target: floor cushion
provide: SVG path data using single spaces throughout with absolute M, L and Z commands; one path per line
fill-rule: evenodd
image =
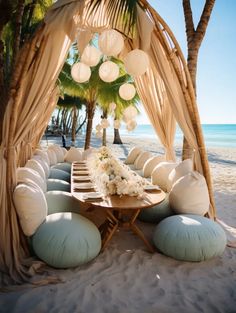
M 168 177 L 167 190 L 169 192 L 176 181 L 180 178 L 184 176 L 193 171 L 193 163 L 191 159 L 186 159 L 178 164 L 170 173 Z
M 167 191 L 168 179 L 168 177 L 170 173 L 177 165 L 177 163 L 171 162 L 160 162 L 154 169 L 151 176 L 152 182 L 152 184 L 160 186 L 160 187 L 162 190 Z
M 31 160 L 28 160 L 25 166 L 26 168 L 30 168 L 38 172 L 43 179 L 45 180 L 46 178 L 45 172 L 42 166 L 39 161 L 34 159 L 29 159 Z
M 155 245 L 162 253 L 175 259 L 186 261 L 191 261 L 195 262 L 209 259 L 213 257 L 220 256 L 223 252 L 226 246 L 226 236 L 224 231 L 216 222 L 204 217 L 196 215 L 187 214 L 185 215 L 174 215 L 167 218 L 160 222 L 157 226 L 154 233 L 153 240 Z
M 76 161 L 81 161 L 82 159 L 82 152 L 78 149 L 74 147 L 71 147 L 67 152 L 65 155 L 64 160 L 69 163 L 72 163 Z
M 41 158 L 45 160 L 50 167 L 50 161 L 47 153 L 46 150 L 38 149 L 37 148 L 34 152 L 34 155 L 38 155 L 42 157 Z
M 55 213 L 47 216 L 46 220 L 39 228 L 32 238 L 32 243 L 35 253 L 38 257 L 49 265 L 56 268 L 66 268 L 75 267 L 87 263 L 97 256 L 101 248 L 101 237 L 98 229 L 93 223 L 86 218 L 78 214 L 69 212 L 63 213 Z
M 146 161 L 152 157 L 152 153 L 148 151 L 144 151 L 143 153 L 142 151 L 136 159 L 134 163 L 135 169 L 139 170 L 143 169 L 143 167 Z
M 63 180 L 55 179 L 48 179 L 47 182 L 47 191 L 51 191 L 55 190 L 62 191 L 70 192 L 71 187 L 70 183 L 67 182 Z
M 56 152 L 52 149 L 48 149 L 47 152 L 50 163 L 50 166 L 52 166 L 58 163 L 57 158 Z
M 161 162 L 165 161 L 165 156 L 155 156 L 151 158 L 146 161 L 143 167 L 143 171 L 145 179 L 146 178 L 151 177 L 151 175 L 155 167 Z
M 34 155 L 33 154 L 32 159 L 34 159 L 40 163 L 43 168 L 45 174 L 46 180 L 49 176 L 50 171 L 50 167 L 47 162 L 47 161 L 40 156 L 38 155 Z
M 64 153 L 62 149 L 59 145 L 55 144 L 51 145 L 47 148 L 50 150 L 53 150 L 55 152 L 57 159 L 57 163 L 62 162 L 64 162 Z
M 69 173 L 63 170 L 58 169 L 54 168 L 51 168 L 50 171 L 49 178 L 58 179 L 66 181 L 70 183 L 71 178 Z
M 71 193 L 63 191 L 49 191 L 45 193 L 48 209 L 48 215 L 50 214 L 62 212 L 70 212 L 79 213 L 80 203 L 77 199 L 73 197 Z
M 63 162 L 64 163 L 59 163 L 55 165 L 54 164 L 51 168 L 59 169 L 65 171 L 69 173 L 71 173 L 71 163 Z
M 17 183 L 26 183 L 26 185 L 28 181 L 32 181 L 36 184 L 41 188 L 43 192 L 45 192 L 47 191 L 47 187 L 46 180 L 43 179 L 38 172 L 30 168 L 23 167 L 19 167 L 16 172 L 17 174 Z
M 188 174 L 176 181 L 171 190 L 169 197 L 171 208 L 178 214 L 194 214 L 203 215 L 208 212 L 210 203 L 209 194 L 207 184 L 204 176 L 199 173 L 195 171 Z
M 174 214 L 174 213 L 171 209 L 169 203 L 169 197 L 167 193 L 165 200 L 160 203 L 157 205 L 153 207 L 141 210 L 140 215 L 139 213 L 138 219 L 144 222 L 154 223 L 158 223 L 163 219 L 169 216 Z

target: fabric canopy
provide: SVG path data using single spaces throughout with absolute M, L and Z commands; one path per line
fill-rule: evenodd
M 89 32 L 98 32 L 108 27 L 115 27 L 127 36 L 126 45 L 127 51 L 134 47 L 139 47 L 148 53 L 151 61 L 151 65 L 146 74 L 136 79 L 137 88 L 151 122 L 165 149 L 167 159 L 174 159 L 173 142 L 175 130 L 175 120 L 177 121 L 194 152 L 195 168 L 205 175 L 208 184 L 212 206 L 209 211 L 210 216 L 215 217 L 214 204 L 208 165 L 204 143 L 191 80 L 182 54 L 171 32 L 168 27 L 155 11 L 144 1 L 145 11 L 138 9 L 138 15 L 137 36 L 133 37 L 129 30 L 123 28 L 121 20 L 109 15 L 106 6 L 106 1 L 101 1 L 100 9 L 93 15 L 87 5 L 91 1 L 77 0 L 59 0 L 50 9 L 42 25 L 31 40 L 22 48 L 11 88 L 11 95 L 4 118 L 3 135 L 3 141 L 0 148 L 0 200 L 1 204 L 0 219 L 0 263 L 1 271 L 7 274 L 16 282 L 28 280 L 33 273 L 25 238 L 19 225 L 12 196 L 16 183 L 16 167 L 25 163 L 31 156 L 33 151 L 40 139 L 56 104 L 58 93 L 56 86 L 56 81 L 67 56 L 69 48 L 77 35 L 77 30 L 81 30 L 80 41 L 83 49 L 89 37 Z

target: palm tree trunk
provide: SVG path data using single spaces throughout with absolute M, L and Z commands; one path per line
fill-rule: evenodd
M 93 119 L 95 111 L 95 107 L 96 103 L 94 100 L 87 103 L 87 120 L 86 135 L 84 149 L 85 150 L 90 148 L 91 137 L 92 133 L 92 129 Z
M 122 140 L 121 139 L 119 129 L 115 129 L 114 127 L 114 137 L 113 144 L 123 144 Z
M 72 110 L 73 112 L 72 128 L 72 132 L 71 136 L 72 146 L 75 146 L 76 132 L 77 116 L 77 110 L 75 105 Z
M 199 22 L 196 29 L 195 29 L 194 25 L 190 0 L 183 0 L 183 6 L 185 21 L 186 32 L 188 49 L 188 54 L 187 63 L 193 85 L 195 91 L 195 95 L 197 94 L 196 87 L 197 63 L 198 59 L 198 55 L 201 44 L 205 35 L 209 20 L 214 6 L 215 0 L 206 0 L 204 8 Z M 192 158 L 193 151 L 184 136 L 183 145 L 182 159 Z
M 107 138 L 107 132 L 106 128 L 103 128 L 102 141 L 102 145 L 105 146 L 106 146 Z M 103 111 L 103 115 L 102 118 L 106 119 L 107 117 L 107 111 Z
M 15 22 L 14 36 L 13 53 L 12 64 L 12 68 L 13 70 L 18 54 L 20 49 L 21 37 L 22 21 L 24 10 L 24 0 L 19 0 L 18 3 L 17 8 L 17 12 Z
M 79 129 L 83 129 L 82 128 L 86 122 L 87 118 L 87 114 L 84 119 L 77 129 L 76 130 L 76 134 L 81 130 Z

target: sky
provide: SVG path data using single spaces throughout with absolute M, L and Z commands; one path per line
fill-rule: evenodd
M 236 0 L 216 0 L 216 2 L 208 26 L 206 34 L 203 41 L 199 52 L 197 78 L 197 101 L 202 124 L 236 124 L 236 30 Z M 187 45 L 182 4 L 182 0 L 149 0 L 149 2 L 161 16 L 171 29 L 180 45 L 185 57 L 187 54 Z M 199 19 L 200 15 L 204 6 L 205 0 L 191 0 L 192 9 L 195 22 L 195 26 Z M 142 114 L 137 118 L 138 124 L 149 124 L 148 119 L 142 109 Z

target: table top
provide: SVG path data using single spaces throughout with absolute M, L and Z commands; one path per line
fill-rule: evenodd
M 76 165 L 72 164 L 71 185 L 71 192 L 74 197 L 83 203 L 88 203 L 93 206 L 106 209 L 112 208 L 111 209 L 123 210 L 121 209 L 143 209 L 152 207 L 160 203 L 165 199 L 166 195 L 164 191 L 160 190 L 155 190 L 145 191 L 142 195 L 138 196 L 121 195 L 111 195 L 105 196 L 101 199 L 91 200 L 84 200 L 83 195 L 86 193 L 95 190 L 89 190 L 87 189 L 75 191 L 75 185 L 74 180 L 78 176 L 74 175 L 77 168 L 81 166 L 77 164 Z

